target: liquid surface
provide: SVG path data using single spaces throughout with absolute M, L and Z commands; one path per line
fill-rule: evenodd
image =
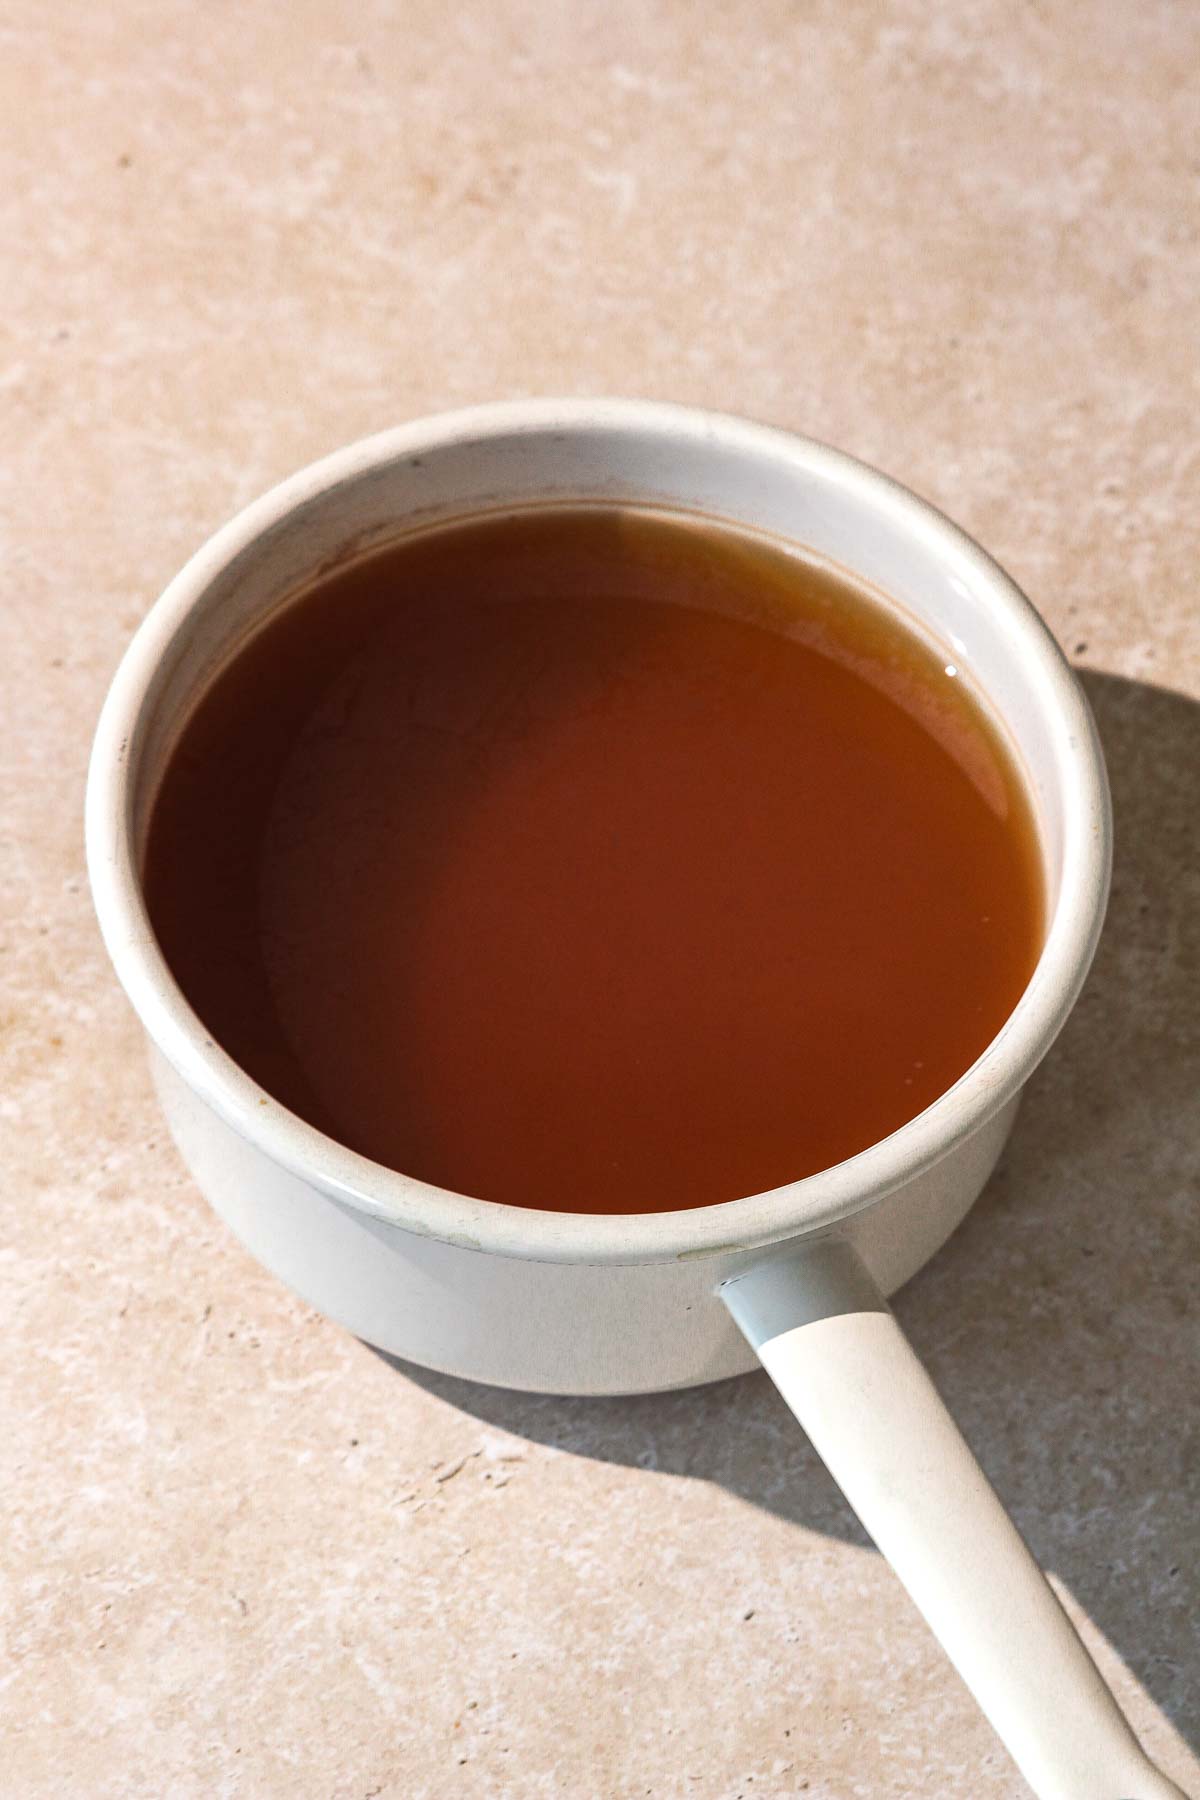
M 207 1029 L 270 1095 L 349 1147 L 411 1175 L 486 1199 L 572 1212 L 649 1212 L 710 1204 L 771 1188 L 846 1159 L 899 1127 L 949 1088 L 987 1046 L 1021 995 L 1041 948 L 1041 881 L 1028 801 L 998 737 L 939 656 L 848 583 L 766 541 L 668 514 L 579 508 L 498 515 L 414 537 L 324 580 L 267 624 L 218 678 L 185 728 L 154 806 L 144 867 L 150 916 L 171 968 Z

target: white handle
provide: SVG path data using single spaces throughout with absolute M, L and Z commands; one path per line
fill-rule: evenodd
M 720 1286 L 721 1297 L 882 1553 L 886 1556 L 1040 1800 L 1184 1800 L 1180 1790 L 1149 1763 L 1065 1613 L 987 1480 L 866 1269 L 849 1243 L 829 1239 L 775 1253 Z

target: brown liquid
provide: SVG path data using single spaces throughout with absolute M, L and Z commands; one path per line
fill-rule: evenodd
M 655 1211 L 705 1205 L 767 1189 L 841 1161 L 890 1133 L 941 1095 L 985 1049 L 1021 995 L 1041 947 L 1042 885 L 1029 805 L 1006 750 L 943 660 L 847 581 L 764 540 L 665 513 L 576 508 L 498 515 L 412 537 L 321 582 L 269 621 L 219 677 L 187 725 L 156 800 L 145 859 L 149 913 L 172 970 L 208 1030 L 272 1097 L 355 1150 L 417 1177 L 491 1200 L 573 1212 Z

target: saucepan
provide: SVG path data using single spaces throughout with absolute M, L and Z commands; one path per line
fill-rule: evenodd
M 170 1128 L 199 1186 L 252 1253 L 308 1301 L 371 1343 L 419 1364 L 486 1383 L 554 1393 L 619 1395 L 709 1382 L 763 1364 L 1042 1800 L 1147 1800 L 1180 1792 L 1148 1763 L 1080 1641 L 901 1332 L 885 1300 L 937 1251 L 980 1193 L 1011 1128 L 1021 1091 L 1079 994 L 1101 926 L 1109 877 L 1110 819 L 1104 764 L 1085 699 L 1045 624 L 1001 569 L 944 517 L 880 473 L 813 441 L 725 416 L 636 401 L 571 401 L 493 405 L 402 426 L 328 456 L 252 504 L 195 555 L 149 613 L 118 670 L 97 731 L 87 795 L 88 858 L 98 915 L 115 968 L 148 1034 L 155 1080 Z M 139 865 L 149 809 L 169 751 L 197 698 L 249 631 L 316 572 L 421 524 L 500 506 L 585 499 L 680 508 L 751 527 L 820 554 L 876 588 L 939 644 L 1005 730 L 1033 801 L 1048 897 L 1044 945 L 1034 975 L 1006 1025 L 967 1074 L 918 1117 L 849 1161 L 776 1190 L 690 1211 L 616 1217 L 528 1210 L 448 1192 L 374 1164 L 311 1128 L 264 1093 L 208 1035 L 164 964 L 143 905 Z

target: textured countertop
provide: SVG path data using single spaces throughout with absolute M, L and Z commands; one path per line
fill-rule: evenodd
M 27 1797 L 621 1797 L 1016 1800 L 1025 1787 L 762 1377 L 663 1398 L 588 1403 L 508 1395 L 393 1366 L 308 1310 L 247 1259 L 185 1177 L 157 1114 L 134 1021 L 102 954 L 85 889 L 79 816 L 89 733 L 128 634 L 176 566 L 237 506 L 317 454 L 394 421 L 477 399 L 537 393 L 633 393 L 735 409 L 834 441 L 918 488 L 979 536 L 1029 590 L 1084 673 L 1112 764 L 1119 847 L 1111 919 L 1086 997 L 1030 1092 L 1009 1153 L 967 1226 L 899 1299 L 902 1318 L 1154 1756 L 1200 1793 L 1200 1452 L 1197 1017 L 1200 1006 L 1200 469 L 1196 424 L 1200 272 L 1200 12 L 1187 0 L 1115 4 L 602 4 L 190 6 L 175 0 L 54 9 L 19 0 L 3 27 L 3 731 L 0 1124 L 3 1136 L 0 1792 Z

